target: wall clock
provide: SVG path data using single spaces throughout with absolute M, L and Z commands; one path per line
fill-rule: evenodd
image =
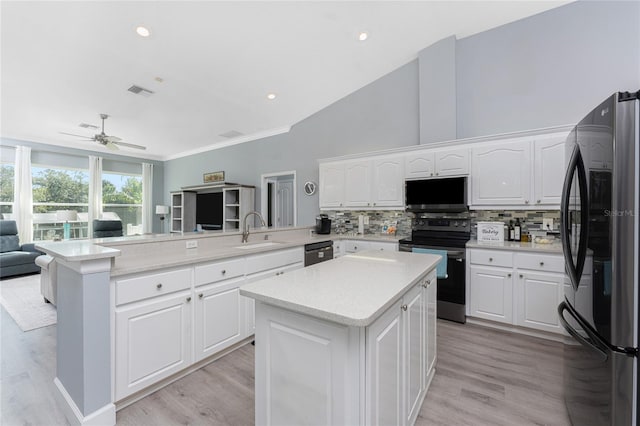
M 305 194 L 309 196 L 313 195 L 316 191 L 317 186 L 316 183 L 312 182 L 313 181 L 309 181 L 304 184 L 304 190 Z

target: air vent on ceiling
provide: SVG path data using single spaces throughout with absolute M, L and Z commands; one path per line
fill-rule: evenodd
M 135 94 L 138 94 L 146 97 L 150 97 L 154 92 L 152 91 L 136 85 L 133 85 L 127 90 Z
M 243 135 L 244 134 L 235 130 L 230 130 L 232 131 L 229 131 L 218 135 L 227 138 L 234 138 Z
M 79 127 L 83 128 L 92 129 L 96 130 L 100 128 L 99 127 L 91 124 L 84 123 L 80 123 L 79 126 Z

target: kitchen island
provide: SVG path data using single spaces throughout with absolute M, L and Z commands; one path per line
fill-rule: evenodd
M 250 284 L 241 288 L 240 294 L 256 300 L 256 424 L 329 424 L 333 425 L 378 424 L 410 425 L 414 423 L 435 372 L 436 266 L 441 256 L 411 253 L 366 251 Z

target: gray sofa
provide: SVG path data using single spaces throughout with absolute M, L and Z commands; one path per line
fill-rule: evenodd
M 6 277 L 40 272 L 40 267 L 35 263 L 35 259 L 43 253 L 35 249 L 34 244 L 26 244 L 20 245 L 19 240 L 16 222 L 12 220 L 0 220 L 0 278 Z

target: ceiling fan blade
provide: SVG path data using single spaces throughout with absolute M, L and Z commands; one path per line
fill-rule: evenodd
M 146 147 L 138 145 L 127 143 L 122 142 L 118 141 L 113 141 L 112 143 L 114 144 L 123 146 L 137 149 L 146 150 Z
M 116 151 L 120 149 L 112 142 L 107 142 L 104 144 L 108 149 Z
M 84 138 L 88 140 L 94 140 L 94 138 L 90 136 L 85 135 L 71 134 L 72 133 L 59 132 L 59 134 L 67 135 L 71 136 Z
M 105 136 L 104 139 L 108 142 L 120 142 L 122 139 L 118 137 L 114 136 Z

